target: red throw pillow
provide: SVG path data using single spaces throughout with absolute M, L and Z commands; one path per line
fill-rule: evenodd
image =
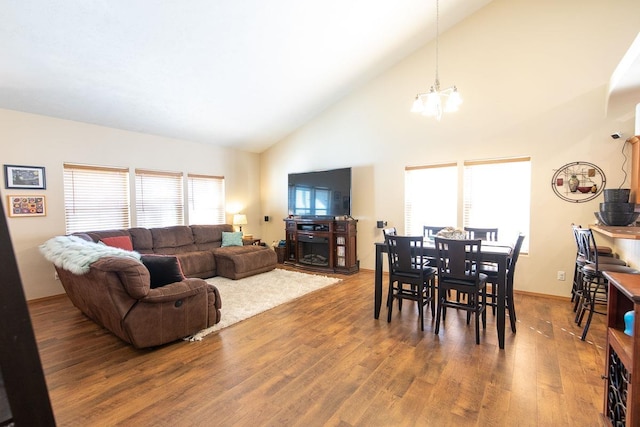
M 133 251 L 133 247 L 131 239 L 129 236 L 117 236 L 113 237 L 105 237 L 100 240 L 106 245 L 130 251 Z

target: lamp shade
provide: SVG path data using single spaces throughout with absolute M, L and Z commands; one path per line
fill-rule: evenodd
M 247 219 L 245 214 L 235 214 L 233 217 L 233 225 L 246 225 L 247 223 Z

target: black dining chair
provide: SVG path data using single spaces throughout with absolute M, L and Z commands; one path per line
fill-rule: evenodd
M 468 227 L 464 227 L 465 234 L 467 239 L 480 239 L 484 241 L 498 241 L 498 228 L 488 228 Z M 491 300 L 492 313 L 495 315 L 495 311 L 497 296 L 497 290 L 493 282 L 489 281 L 491 284 L 491 290 L 487 293 L 487 297 Z M 480 265 L 480 271 L 485 273 L 494 271 L 497 271 L 497 265 L 494 263 L 490 263 L 482 262 Z
M 498 228 L 486 228 L 468 227 L 464 227 L 465 234 L 467 239 L 480 239 L 484 241 L 498 241 Z
M 435 242 L 437 257 L 436 257 L 438 273 L 438 298 L 436 319 L 435 334 L 439 334 L 440 321 L 446 321 L 446 309 L 450 307 L 467 311 L 467 324 L 469 324 L 471 316 L 474 313 L 475 321 L 476 344 L 480 344 L 480 335 L 479 328 L 481 320 L 484 330 L 486 326 L 486 286 L 487 276 L 479 271 L 478 267 L 481 259 L 481 239 L 467 240 L 444 239 L 436 237 Z M 466 294 L 467 298 L 464 302 L 450 299 L 450 290 Z
M 445 228 L 444 226 L 440 227 L 441 226 L 429 226 L 425 225 L 424 227 L 423 225 L 423 235 L 424 237 L 432 240 L 436 235 L 438 232 Z
M 594 313 L 605 314 L 608 302 L 608 282 L 602 273 L 606 271 L 609 272 L 619 272 L 631 274 L 640 274 L 640 271 L 633 268 L 618 264 L 606 264 L 600 260 L 594 235 L 592 230 L 587 228 L 580 228 L 576 230 L 580 247 L 580 253 L 584 254 L 585 262 L 581 269 L 582 281 L 582 288 L 579 294 L 578 306 L 576 316 L 576 322 L 578 326 L 581 326 L 585 313 L 588 313 L 581 337 L 581 340 L 585 340 Z
M 506 281 L 505 308 L 509 315 L 512 332 L 516 333 L 516 315 L 513 292 L 514 284 L 515 270 L 525 236 L 526 235 L 519 233 L 514 243 L 511 254 L 508 260 Z M 487 282 L 491 284 L 492 294 L 487 293 L 487 305 L 491 305 L 494 314 L 497 307 L 497 301 L 498 268 L 485 263 L 482 263 L 481 272 L 487 275 Z
M 391 322 L 393 303 L 394 299 L 398 299 L 398 309 L 402 310 L 402 300 L 406 299 L 416 301 L 418 306 L 420 327 L 424 331 L 424 306 L 430 303 L 432 315 L 434 315 L 435 307 L 435 281 L 436 269 L 428 265 L 428 261 L 423 254 L 423 236 L 408 236 L 386 235 L 385 240 L 388 247 L 389 273 L 389 283 L 387 300 L 388 314 L 387 321 Z
M 386 238 L 387 235 L 397 235 L 397 231 L 396 227 L 390 227 L 386 228 L 383 228 L 383 234 Z

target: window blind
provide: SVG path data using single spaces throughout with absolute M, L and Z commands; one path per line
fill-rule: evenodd
M 137 226 L 151 228 L 178 225 L 184 225 L 183 173 L 179 172 L 165 172 L 140 169 L 135 169 Z
M 223 224 L 226 222 L 225 213 L 225 186 L 224 177 L 190 174 L 188 174 L 188 197 L 189 219 L 189 224 Z
M 428 166 L 410 167 L 405 168 L 405 235 L 423 235 L 423 225 L 442 226 L 457 226 L 457 196 L 458 188 L 457 163 L 448 163 Z
M 91 166 L 66 163 L 62 166 L 64 170 L 64 189 L 65 223 L 67 234 L 84 231 L 130 228 L 129 179 L 129 170 L 125 168 Z

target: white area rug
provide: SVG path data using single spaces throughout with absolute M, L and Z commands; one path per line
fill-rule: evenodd
M 275 269 L 269 272 L 234 281 L 223 277 L 214 277 L 206 281 L 216 286 L 220 293 L 222 302 L 221 315 L 221 322 L 194 335 L 184 339 L 191 341 L 199 341 L 206 335 L 258 314 L 308 293 L 339 282 L 341 279 L 280 269 Z

